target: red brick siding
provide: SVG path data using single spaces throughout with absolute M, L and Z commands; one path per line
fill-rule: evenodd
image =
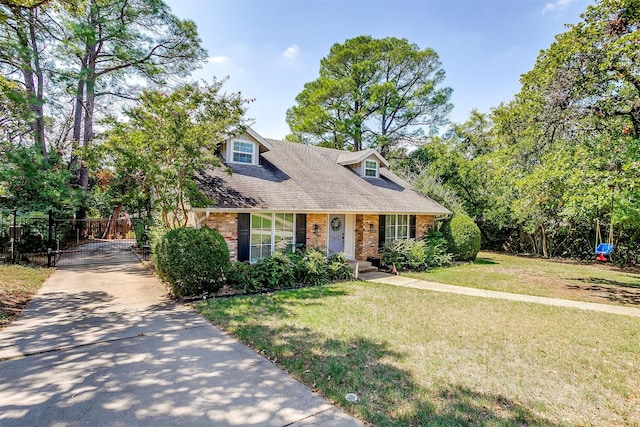
M 237 225 L 237 213 L 211 213 L 202 224 L 203 227 L 213 228 L 219 232 L 225 239 L 229 249 L 231 261 L 236 261 L 237 259 L 238 240 Z
M 434 216 L 426 215 L 416 215 L 416 240 L 422 240 L 426 235 L 433 227 L 435 223 L 435 219 Z
M 366 258 L 372 256 L 372 257 L 379 256 L 378 247 L 378 222 L 379 216 L 371 214 L 365 214 L 361 215 L 356 215 L 355 228 L 355 258 L 359 260 L 366 260 Z
M 307 248 L 315 247 L 316 248 L 326 249 L 327 233 L 327 214 L 323 213 L 313 213 L 307 214 L 306 221 L 306 244 Z M 315 231 L 315 224 L 319 227 L 317 234 Z

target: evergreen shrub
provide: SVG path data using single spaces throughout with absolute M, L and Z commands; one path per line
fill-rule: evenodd
M 199 296 L 205 293 L 216 293 L 223 285 L 230 268 L 229 251 L 225 240 L 217 231 L 207 228 L 197 229 L 184 227 L 171 230 L 162 236 L 155 247 L 154 257 L 156 265 L 161 277 L 172 286 L 174 294 L 180 297 L 188 297 Z
M 455 215 L 444 223 L 441 229 L 443 235 L 447 241 L 449 252 L 453 254 L 454 258 L 461 261 L 474 261 L 480 249 L 481 241 L 481 235 L 480 230 L 473 220 L 469 217 L 465 215 Z

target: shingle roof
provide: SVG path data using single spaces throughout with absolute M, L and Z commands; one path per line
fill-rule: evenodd
M 436 202 L 413 191 L 408 184 L 387 169 L 380 169 L 380 178 L 363 178 L 347 167 L 339 165 L 337 161 L 344 151 L 296 143 L 267 139 L 273 149 L 262 154 L 260 166 L 229 163 L 230 174 L 223 168 L 205 170 L 196 176 L 199 186 L 214 202 L 211 208 L 234 209 L 264 209 L 287 212 L 342 212 L 365 213 L 401 213 L 441 215 L 451 213 Z

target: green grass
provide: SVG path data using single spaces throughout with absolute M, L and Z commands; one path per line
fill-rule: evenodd
M 478 298 L 361 282 L 350 282 L 326 287 L 279 292 L 269 295 L 210 300 L 195 305 L 205 316 L 288 371 L 296 378 L 360 418 L 374 425 L 385 426 L 431 425 L 438 426 L 476 425 L 503 426 L 541 425 L 546 426 L 575 425 L 619 426 L 640 424 L 640 319 L 599 313 L 500 300 Z M 358 403 L 345 402 L 344 394 L 354 392 L 360 399 Z
M 476 288 L 531 295 L 571 299 L 582 301 L 640 305 L 640 275 L 618 269 L 610 265 L 592 264 L 583 264 L 572 262 L 562 262 L 520 257 L 494 253 L 481 252 L 475 262 L 447 268 L 439 268 L 420 273 L 403 273 L 403 275 L 429 281 Z
M 7 326 L 20 312 L 25 306 L 44 281 L 50 275 L 51 270 L 40 268 L 20 266 L 20 265 L 0 265 L 0 328 Z

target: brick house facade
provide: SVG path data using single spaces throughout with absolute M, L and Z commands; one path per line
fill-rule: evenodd
M 411 238 L 422 239 L 439 219 L 445 218 L 450 212 L 431 199 L 415 192 L 410 185 L 388 170 L 388 162 L 373 149 L 351 152 L 263 138 L 248 128 L 246 133 L 229 139 L 221 147 L 221 156 L 226 167 L 201 171 L 196 177 L 197 185 L 211 201 L 211 206 L 192 209 L 196 226 L 217 229 L 227 241 L 232 260 L 253 261 L 269 255 L 281 247 L 316 247 L 331 252 L 344 251 L 348 258 L 361 260 L 380 256 L 380 247 L 388 240 Z

